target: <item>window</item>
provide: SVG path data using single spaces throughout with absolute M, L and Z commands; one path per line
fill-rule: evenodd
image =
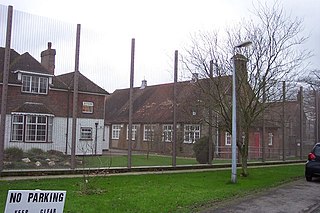
M 155 125 L 144 125 L 144 133 L 143 140 L 146 141 L 152 141 L 154 136 L 154 133 Z
M 48 86 L 48 79 L 47 77 L 31 76 L 27 75 L 23 75 L 22 78 L 22 91 L 24 92 L 40 94 L 47 94 Z
M 132 140 L 135 140 L 136 138 L 137 129 L 138 125 L 132 125 Z M 128 141 L 129 137 L 129 125 L 127 125 L 127 136 L 126 138 Z
M 12 119 L 12 135 L 11 140 L 14 141 L 22 141 L 23 139 L 23 128 L 24 120 L 24 116 L 20 115 L 14 115 Z
M 166 142 L 172 142 L 173 126 L 174 125 L 163 125 L 163 140 Z
M 92 128 L 90 127 L 81 127 L 80 130 L 80 139 L 83 140 L 91 140 L 92 138 Z
M 187 143 L 193 143 L 198 139 L 200 138 L 200 125 L 196 125 L 190 124 L 192 125 L 185 125 L 184 128 L 184 142 Z
M 52 132 L 53 128 L 53 117 L 48 117 L 48 141 L 51 142 L 52 142 L 52 134 L 53 130 Z
M 271 146 L 273 145 L 273 133 L 268 133 L 268 145 Z
M 31 115 L 26 117 L 26 139 L 25 137 L 26 142 L 45 142 L 46 140 L 46 136 L 47 130 L 46 132 L 47 121 L 47 117 L 45 116 L 41 116 Z
M 41 115 L 13 115 L 12 117 L 12 121 L 11 140 L 14 141 L 37 142 L 51 142 L 52 140 L 53 117 Z
M 229 145 L 227 146 L 231 145 L 232 141 L 232 136 L 229 132 L 225 132 L 225 145 Z
M 316 156 L 320 156 L 320 146 L 318 145 L 315 146 L 313 151 Z
M 120 137 L 120 135 L 121 125 L 117 125 L 119 124 L 116 125 L 112 125 L 112 139 L 119 139 Z
M 93 102 L 83 102 L 82 108 L 82 112 L 85 113 L 93 113 L 93 106 L 94 106 Z

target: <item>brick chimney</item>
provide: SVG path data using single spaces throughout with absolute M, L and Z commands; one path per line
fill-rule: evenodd
M 54 75 L 55 65 L 55 59 L 56 51 L 55 49 L 51 49 L 52 43 L 50 42 L 48 42 L 48 49 L 41 52 L 41 63 L 50 73 L 50 74 Z

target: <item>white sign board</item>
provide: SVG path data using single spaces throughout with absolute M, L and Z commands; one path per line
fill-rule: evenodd
M 66 195 L 66 191 L 53 191 L 31 190 L 9 190 L 8 192 L 6 204 L 4 213 L 63 213 L 64 206 Z

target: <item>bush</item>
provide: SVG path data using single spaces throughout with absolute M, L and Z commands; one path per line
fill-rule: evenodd
M 17 147 L 9 147 L 4 150 L 4 159 L 7 161 L 20 161 L 23 157 L 24 154 L 22 149 Z
M 208 164 L 209 162 L 209 137 L 205 136 L 196 141 L 193 146 L 193 150 L 195 154 L 196 160 L 201 164 Z M 212 157 L 211 161 L 213 159 L 213 155 Z
M 49 150 L 45 153 L 47 153 L 47 158 L 48 158 L 55 161 L 65 161 L 63 160 L 67 159 L 68 156 L 66 155 L 62 152 L 55 150 Z
M 45 160 L 47 158 L 46 155 L 46 154 L 42 149 L 38 148 L 30 148 L 32 149 L 28 150 L 26 154 L 28 158 L 32 161 L 38 161 Z

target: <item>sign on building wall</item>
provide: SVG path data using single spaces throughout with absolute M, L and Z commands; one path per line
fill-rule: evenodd
M 63 213 L 64 206 L 66 195 L 66 191 L 53 191 L 31 190 L 9 190 L 8 192 L 6 204 L 5 209 L 5 213 Z

